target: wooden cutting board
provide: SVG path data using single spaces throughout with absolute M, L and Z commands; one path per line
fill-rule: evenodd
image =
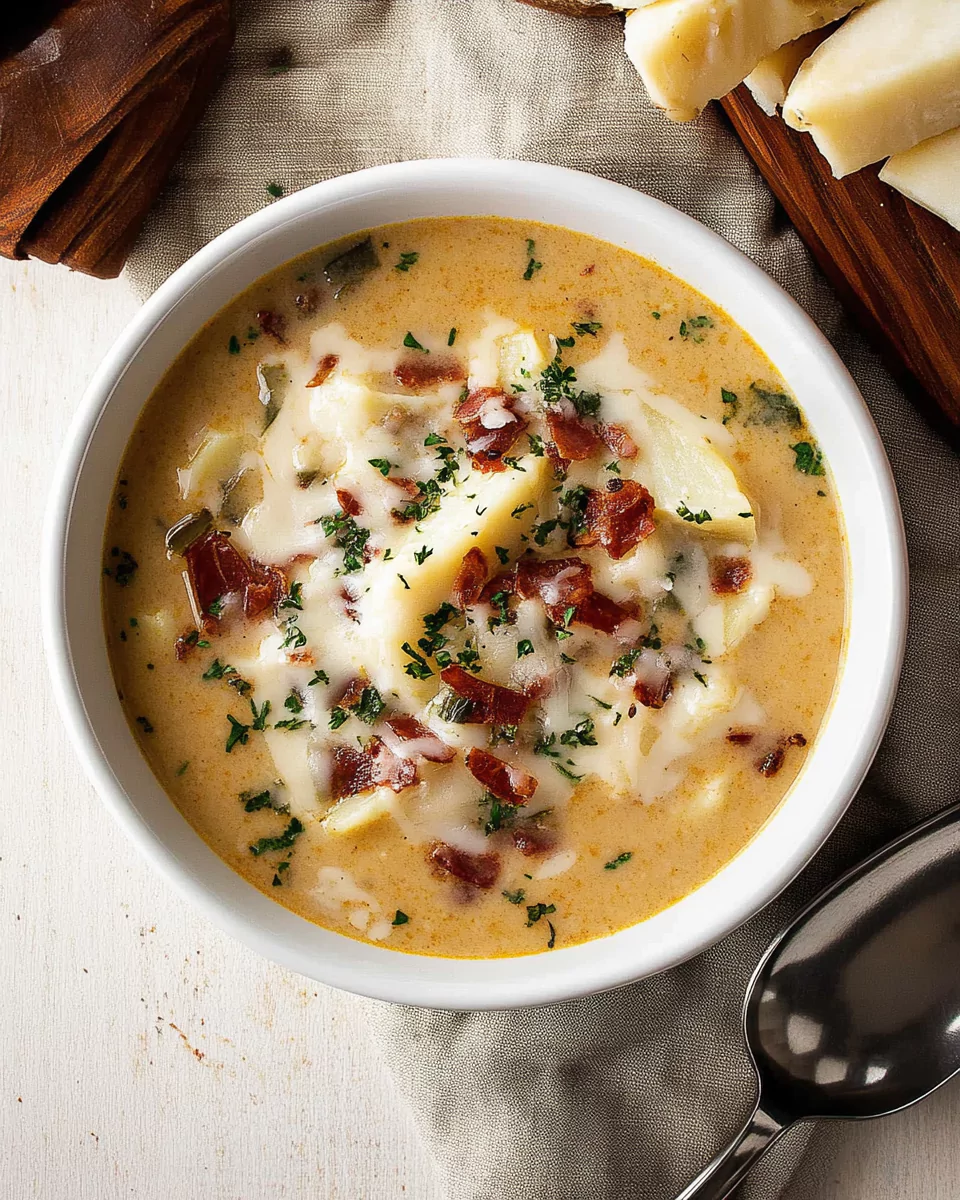
M 820 266 L 918 408 L 955 444 L 960 446 L 960 232 L 878 180 L 878 167 L 870 167 L 837 181 L 809 135 L 791 130 L 781 119 L 766 116 L 743 85 L 720 102 L 746 148 Z

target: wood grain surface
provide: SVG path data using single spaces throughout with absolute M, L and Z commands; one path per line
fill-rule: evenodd
M 122 281 L 105 283 L 40 264 L 0 261 L 0 408 L 4 420 L 0 555 L 0 727 L 4 731 L 0 853 L 0 1198 L 12 1200 L 463 1200 L 438 1184 L 427 1152 L 350 998 L 277 967 L 228 937 L 179 897 L 133 850 L 84 778 L 56 711 L 40 651 L 37 587 L 38 544 L 49 477 L 84 385 L 99 360 L 138 305 Z M 839 1124 L 795 1179 L 783 1200 L 956 1200 L 960 1193 L 960 1079 L 923 1104 L 886 1121 Z
M 837 181 L 810 136 L 788 128 L 781 119 L 766 116 L 742 85 L 721 102 L 739 137 L 848 310 L 862 326 L 916 405 L 956 443 L 960 443 L 960 232 L 878 180 L 879 164 Z

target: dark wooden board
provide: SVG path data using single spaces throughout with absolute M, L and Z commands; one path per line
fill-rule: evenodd
M 781 119 L 766 116 L 743 85 L 720 102 L 745 147 L 842 300 L 905 387 L 914 403 L 956 443 L 960 443 L 960 232 L 878 180 L 878 167 L 870 167 L 837 181 L 809 135 L 791 130 Z

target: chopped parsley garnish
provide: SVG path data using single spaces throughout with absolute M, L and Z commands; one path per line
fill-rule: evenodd
M 225 746 L 226 753 L 230 753 L 236 744 L 246 745 L 248 741 L 250 726 L 242 723 L 235 718 L 232 714 L 228 714 L 227 719 L 230 724 L 230 728 Z
M 405 590 L 410 590 L 410 586 L 408 582 L 405 577 L 401 574 L 397 572 L 397 576 L 404 585 Z
M 104 566 L 104 574 L 113 578 L 119 586 L 128 586 L 132 581 L 135 573 L 139 565 L 129 552 L 114 546 L 110 552 L 111 558 L 117 560 L 112 567 Z
M 621 471 L 619 462 L 615 460 L 605 465 L 605 470 L 620 476 Z
M 306 637 L 296 623 L 296 618 L 292 616 L 285 621 L 285 635 L 281 645 L 286 649 L 299 649 L 306 645 L 307 641 Z
M 481 807 L 489 805 L 489 815 L 485 818 L 481 816 L 481 825 L 487 837 L 512 824 L 517 819 L 517 806 L 502 801 L 490 792 L 485 792 L 480 801 Z
M 651 314 L 652 317 L 657 320 L 660 320 L 662 314 L 658 311 L 652 311 Z
M 799 408 L 787 393 L 767 389 L 757 382 L 752 382 L 749 389 L 751 397 L 751 411 L 746 423 L 755 425 L 801 427 L 802 419 Z
M 542 268 L 542 263 L 536 260 L 534 256 L 535 252 L 535 241 L 532 239 L 527 239 L 526 246 L 526 250 L 528 257 L 528 263 L 523 275 L 524 280 L 529 281 L 532 279 L 534 272 Z
M 714 323 L 710 318 L 704 315 L 700 315 L 681 322 L 679 331 L 681 338 L 697 343 L 702 343 L 706 337 L 704 331 L 713 327 Z
M 604 870 L 615 870 L 620 866 L 630 861 L 633 856 L 633 852 L 629 851 L 624 851 L 615 858 L 605 863 Z
M 458 331 L 456 327 L 451 327 L 448 336 L 447 343 L 448 347 L 452 347 L 455 343 Z
M 325 671 L 321 669 L 317 669 L 314 674 L 314 675 L 308 682 L 308 686 L 314 686 L 321 683 L 325 685 L 329 685 L 329 677 Z
M 526 468 L 522 467 L 518 458 L 510 456 L 502 458 L 502 462 L 507 466 L 522 473 L 526 473 Z
M 500 546 L 495 546 L 495 552 L 499 561 L 502 565 L 506 565 L 509 560 L 509 551 L 507 548 Z
M 470 642 L 457 655 L 457 663 L 465 669 L 478 673 L 480 670 L 480 655 L 474 643 Z M 438 662 L 441 660 L 438 655 Z
M 531 530 L 535 543 L 539 546 L 544 547 L 550 535 L 557 527 L 560 523 L 558 518 L 551 518 L 534 525 Z
M 244 804 L 244 809 L 247 813 L 258 811 L 265 808 L 273 808 L 270 790 L 265 790 L 256 794 L 246 793 L 241 793 L 239 798 Z
M 394 917 L 391 923 L 394 926 L 401 926 L 408 923 L 411 918 L 401 910 L 397 909 L 395 913 Z
M 684 502 L 677 507 L 676 511 L 683 521 L 700 525 L 704 523 L 712 521 L 712 515 L 705 509 L 698 512 L 692 512 Z
M 276 182 L 268 182 L 265 189 L 267 193 L 271 198 L 276 199 L 281 197 L 285 194 L 285 190 L 283 186 Z
M 514 508 L 511 512 L 511 517 L 518 519 L 522 514 L 524 512 L 534 507 L 533 503 L 524 503 Z
M 239 340 L 236 335 L 231 335 L 228 344 L 229 353 L 233 355 L 239 355 L 241 351 L 241 346 Z
M 426 353 L 430 352 L 416 339 L 412 333 L 408 331 L 403 340 L 404 347 L 420 351 Z
M 569 746 L 594 746 L 598 744 L 594 735 L 595 729 L 594 721 L 590 718 L 584 718 L 571 729 L 564 731 L 560 736 L 560 743 Z
M 695 670 L 692 673 L 694 677 L 700 682 L 703 687 L 708 688 L 708 683 L 706 677 L 700 672 Z
M 356 716 L 365 723 L 369 725 L 374 725 L 386 706 L 384 700 L 376 687 L 368 684 L 362 691 L 354 710 Z
M 302 595 L 303 585 L 300 581 L 292 583 L 288 595 L 284 597 L 279 606 L 280 609 L 294 609 L 300 611 L 303 609 L 303 600 Z
M 558 762 L 554 762 L 553 765 L 558 772 L 570 781 L 577 782 L 581 781 L 585 777 L 582 775 L 578 775 L 570 771 L 562 764 Z
M 559 527 L 566 530 L 568 544 L 573 546 L 577 537 L 583 532 L 586 526 L 586 510 L 589 497 L 589 489 L 583 485 L 580 485 L 561 494 L 560 499 L 561 510 L 566 510 L 566 515 L 558 519 Z
M 496 746 L 502 743 L 509 744 L 515 744 L 518 729 L 518 725 L 514 724 L 504 724 L 500 725 L 492 725 L 491 728 L 489 742 L 491 746 Z
M 451 689 L 448 689 L 440 694 L 437 711 L 441 720 L 455 724 L 466 723 L 474 709 L 474 703 L 469 699 L 459 695 Z
M 532 641 L 528 639 L 521 639 L 517 645 L 517 657 L 518 659 L 534 653 L 534 647 Z
M 202 675 L 202 679 L 207 680 L 218 680 L 227 675 L 237 674 L 235 667 L 224 665 L 217 657 Z
M 186 760 L 181 763 L 177 769 L 176 774 L 178 777 L 185 774 L 189 766 L 189 760 Z
M 293 688 L 284 701 L 284 707 L 288 710 L 295 714 L 299 714 L 303 710 L 304 704 L 302 696 Z
M 544 917 L 556 913 L 556 907 L 554 904 L 546 905 L 542 903 L 527 906 L 527 927 L 530 927 Z
M 527 434 L 531 454 L 536 457 L 544 457 L 544 445 L 542 437 L 536 434 Z
M 281 835 L 273 837 L 263 837 L 249 847 L 251 854 L 258 857 L 267 852 L 283 850 L 287 849 L 294 845 L 297 837 L 304 832 L 304 826 L 298 818 L 292 817 L 286 829 Z
M 145 734 L 151 734 L 154 732 L 154 728 L 150 721 L 144 716 L 139 716 L 134 719 L 141 728 Z
M 401 272 L 408 272 L 411 266 L 415 265 L 418 261 L 419 257 L 419 252 L 401 252 L 399 262 L 394 266 L 394 270 Z
M 413 661 L 405 665 L 404 669 L 405 673 L 416 679 L 424 680 L 435 674 L 423 656 L 413 649 L 409 642 L 404 642 L 401 647 L 402 651 L 410 657 Z
M 588 335 L 596 338 L 597 333 L 602 327 L 601 322 L 575 322 L 571 325 L 578 337 L 582 337 Z
M 601 399 L 600 394 L 576 391 L 573 385 L 578 381 L 573 367 L 562 365 L 562 349 L 574 345 L 575 338 L 555 338 L 557 348 L 554 358 L 542 371 L 537 385 L 547 405 L 558 405 L 564 398 L 571 402 L 579 416 L 598 416 Z
M 224 608 L 224 602 L 222 598 L 218 597 L 209 604 L 207 611 L 209 614 L 218 617 L 222 615 Z
M 825 472 L 822 451 L 814 444 L 804 441 L 791 446 L 795 456 L 795 469 L 800 472 L 809 476 L 824 476 Z
M 606 702 L 591 694 L 588 694 L 588 698 L 592 699 L 596 703 L 602 708 L 606 710 L 612 710 L 612 704 Z
M 417 565 L 423 565 L 427 558 L 433 555 L 433 550 L 425 545 L 418 551 L 414 551 L 414 558 Z
M 387 459 L 383 458 L 368 459 L 368 463 L 377 469 L 383 477 L 388 477 L 389 473 L 393 466 Z
M 488 618 L 488 628 L 492 630 L 493 628 L 510 623 L 511 619 L 509 608 L 510 593 L 506 591 L 499 591 L 490 596 L 490 602 L 497 610 L 497 614 Z
M 534 746 L 534 754 L 557 758 L 561 755 L 552 748 L 556 743 L 557 739 L 556 733 L 551 733 L 537 740 Z
M 348 515 L 341 509 L 335 515 L 319 518 L 325 537 L 334 539 L 334 545 L 343 550 L 344 558 L 342 572 L 338 569 L 337 573 L 349 574 L 361 571 L 365 564 L 365 552 L 370 531 L 360 527 L 354 518 Z
M 426 635 L 418 640 L 418 644 L 425 654 L 430 655 L 434 654 L 450 640 L 441 632 L 444 626 L 453 618 L 459 616 L 459 610 L 445 600 L 440 606 L 436 612 L 424 615 L 422 619 Z
M 305 718 L 289 718 L 275 722 L 274 729 L 284 729 L 290 731 L 297 731 L 310 724 L 312 728 L 312 723 Z
M 547 922 L 550 933 L 550 936 L 547 943 L 547 948 L 552 949 L 556 943 L 556 930 L 552 922 Z
M 511 904 L 519 906 L 525 900 L 525 890 L 521 888 L 514 891 L 503 891 L 502 895 Z
M 563 615 L 562 622 L 554 627 L 554 630 L 557 640 L 563 640 L 573 636 L 573 633 L 568 627 L 573 618 L 576 614 L 576 606 L 570 606 L 565 611 Z
M 255 731 L 262 731 L 267 728 L 266 719 L 271 709 L 271 705 L 269 700 L 264 701 L 259 711 L 254 701 L 251 697 L 249 701 L 253 719 L 252 728 Z
M 721 388 L 721 396 L 723 404 L 726 406 L 722 419 L 722 423 L 726 425 L 737 415 L 739 404 L 739 399 L 737 394 L 725 388 Z

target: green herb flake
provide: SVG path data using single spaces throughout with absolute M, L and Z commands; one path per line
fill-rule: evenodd
M 532 641 L 528 639 L 521 639 L 517 645 L 517 658 L 519 659 L 534 653 L 534 647 Z
M 662 315 L 660 311 L 652 311 L 651 316 L 656 320 L 660 320 Z
M 394 265 L 394 270 L 405 273 L 409 271 L 411 266 L 415 265 L 418 261 L 420 256 L 418 252 L 401 252 L 398 263 Z
M 415 561 L 418 566 L 423 565 L 427 558 L 433 555 L 434 551 L 425 545 L 419 550 L 414 552 L 414 557 Z
M 405 925 L 410 921 L 410 917 L 401 910 L 397 909 L 391 924 L 395 927 Z
M 556 907 L 554 904 L 546 905 L 541 902 L 536 904 L 527 906 L 527 920 L 526 925 L 529 927 L 536 923 L 544 917 L 556 913 Z
M 317 669 L 314 674 L 314 675 L 308 682 L 308 686 L 313 686 L 320 684 L 329 685 L 330 682 L 329 677 L 325 671 L 321 669 Z
M 571 746 L 594 746 L 598 744 L 595 735 L 595 723 L 591 718 L 587 717 L 578 722 L 574 727 L 563 732 L 559 739 L 561 744 Z
M 254 700 L 250 697 L 249 702 L 253 718 L 252 729 L 255 731 L 263 731 L 267 728 L 266 719 L 269 714 L 271 709 L 271 705 L 269 700 L 265 700 L 259 710 Z
M 186 772 L 189 766 L 189 760 L 186 760 L 181 763 L 177 769 L 176 774 L 178 777 L 183 776 Z
M 238 721 L 232 714 L 228 714 L 227 719 L 230 724 L 230 729 L 226 740 L 225 749 L 227 753 L 231 753 L 236 744 L 246 745 L 249 738 L 249 726 Z
M 377 469 L 384 478 L 388 477 L 389 473 L 393 466 L 386 458 L 375 458 L 367 460 L 369 464 Z
M 527 434 L 531 454 L 535 457 L 543 457 L 545 452 L 543 440 L 541 436 L 536 434 Z
M 455 342 L 457 337 L 458 331 L 456 327 L 451 327 L 448 336 L 447 343 L 448 347 L 452 347 Z
M 611 871 L 616 870 L 619 866 L 623 865 L 631 860 L 633 856 L 633 852 L 629 851 L 624 851 L 615 858 L 609 861 L 604 864 L 604 869 Z
M 145 734 L 152 734 L 154 731 L 154 727 L 150 721 L 144 716 L 137 716 L 135 720 Z
M 265 790 L 254 794 L 247 792 L 241 793 L 239 797 L 240 801 L 244 803 L 244 811 L 249 813 L 273 807 L 271 794 L 269 790 Z
M 766 388 L 756 381 L 750 384 L 751 409 L 746 423 L 752 425 L 762 425 L 770 427 L 782 426 L 799 429 L 802 424 L 802 418 L 798 407 L 795 402 L 787 393 Z
M 266 191 L 269 196 L 274 199 L 280 198 L 285 194 L 285 190 L 283 186 L 276 182 L 268 182 L 266 185 Z
M 576 322 L 572 323 L 572 327 L 578 337 L 588 336 L 596 337 L 598 332 L 602 327 L 601 322 Z
M 510 891 L 506 890 L 501 893 L 504 898 L 511 904 L 518 906 L 525 900 L 525 890 L 521 888 L 514 891 Z
M 302 596 L 303 584 L 299 581 L 293 583 L 290 587 L 289 593 L 280 601 L 279 609 L 291 609 L 303 611 L 303 600 Z
M 330 712 L 328 725 L 331 730 L 335 730 L 339 728 L 349 719 L 350 713 L 344 708 L 336 706 Z
M 296 623 L 296 618 L 291 616 L 284 622 L 285 635 L 281 645 L 286 649 L 299 649 L 306 645 L 307 640 L 305 635 Z
M 721 388 L 721 396 L 722 402 L 725 407 L 722 419 L 722 424 L 725 425 L 729 424 L 737 414 L 739 406 L 739 398 L 737 394 L 725 388 Z
M 304 831 L 304 826 L 298 818 L 292 817 L 285 831 L 281 835 L 273 837 L 263 837 L 249 847 L 250 852 L 256 857 L 268 852 L 288 849 L 293 846 L 296 840 Z
M 681 338 L 700 344 L 705 340 L 705 331 L 713 327 L 714 323 L 710 318 L 704 315 L 700 315 L 681 322 L 679 329 Z
M 426 353 L 430 353 L 414 336 L 409 330 L 403 340 L 404 347 L 420 351 Z
M 304 718 L 289 718 L 275 722 L 274 729 L 281 729 L 293 732 L 299 730 L 308 725 L 312 728 L 312 723 Z
M 676 511 L 683 521 L 700 525 L 712 521 L 712 515 L 705 509 L 698 512 L 692 512 L 684 502 L 677 507 Z
M 239 340 L 236 335 L 231 335 L 231 336 L 228 342 L 228 350 L 231 355 L 239 355 L 241 351 L 241 345 Z
M 814 443 L 803 441 L 789 447 L 795 454 L 795 468 L 798 472 L 811 476 L 825 476 L 825 470 L 822 452 Z
M 511 513 L 511 517 L 518 519 L 522 514 L 524 512 L 533 508 L 535 506 L 531 503 L 524 503 L 514 508 Z
M 580 782 L 584 777 L 584 775 L 578 775 L 570 771 L 562 764 L 558 762 L 554 762 L 553 765 L 558 772 L 567 779 L 572 782 Z
M 410 586 L 408 582 L 402 574 L 398 573 L 397 572 L 397 576 L 403 584 L 406 590 L 410 590 Z
M 500 546 L 495 546 L 495 552 L 499 561 L 502 565 L 506 565 L 508 563 L 510 555 L 507 548 Z

